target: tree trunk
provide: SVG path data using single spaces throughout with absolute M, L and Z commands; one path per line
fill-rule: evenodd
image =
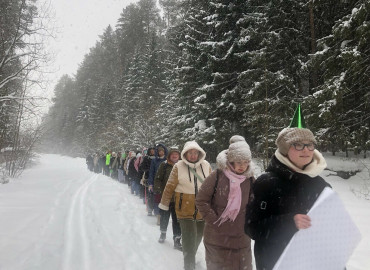
M 311 42 L 311 54 L 315 54 L 317 50 L 316 45 L 315 25 L 314 22 L 314 13 L 313 9 L 314 7 L 313 0 L 310 0 L 309 5 L 309 14 L 310 24 Z M 314 64 L 312 72 L 312 87 L 316 87 L 318 84 L 318 76 L 316 64 Z

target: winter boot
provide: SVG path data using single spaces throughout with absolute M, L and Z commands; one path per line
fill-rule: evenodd
M 182 251 L 181 237 L 178 236 L 174 238 L 174 249 L 176 249 L 180 251 Z
M 166 237 L 166 233 L 163 233 L 163 231 L 160 235 L 160 237 L 158 241 L 159 243 L 163 243 L 165 241 Z

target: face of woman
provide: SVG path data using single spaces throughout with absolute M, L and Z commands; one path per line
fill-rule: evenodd
M 180 156 L 178 152 L 172 152 L 169 159 L 170 159 L 171 162 L 176 163 L 178 162 Z
M 245 160 L 241 160 L 243 161 L 236 161 L 232 163 L 232 165 L 236 173 L 241 174 L 248 170 L 250 162 L 251 161 Z
M 165 155 L 165 151 L 161 149 L 162 150 L 158 150 L 158 155 L 159 157 L 163 157 Z
M 189 150 L 185 153 L 185 157 L 189 162 L 194 163 L 198 161 L 199 155 L 199 151 L 195 149 L 191 149 Z
M 308 141 L 304 141 L 296 143 L 296 145 L 291 145 L 288 152 L 288 157 L 291 162 L 298 167 L 298 168 L 303 169 L 305 165 L 309 164 L 312 161 L 314 153 L 314 145 L 312 142 Z M 297 148 L 300 149 L 302 148 L 302 145 L 304 145 L 302 150 L 297 150 Z M 312 147 L 313 144 L 313 149 Z

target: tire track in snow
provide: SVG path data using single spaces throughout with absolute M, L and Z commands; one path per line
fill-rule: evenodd
M 80 187 L 74 195 L 72 201 L 70 205 L 68 216 L 66 223 L 66 230 L 64 240 L 64 246 L 63 259 L 62 270 L 80 269 L 84 269 L 86 270 L 90 269 L 90 250 L 89 241 L 86 230 L 85 209 L 85 204 L 87 191 L 90 185 L 96 181 L 99 175 L 95 174 L 83 184 Z

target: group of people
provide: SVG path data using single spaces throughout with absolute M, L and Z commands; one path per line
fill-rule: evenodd
M 331 186 L 319 175 L 326 166 L 325 160 L 316 147 L 317 142 L 312 132 L 304 126 L 303 118 L 299 106 L 289 127 L 282 130 L 277 136 L 276 143 L 277 148 L 266 171 L 255 180 L 251 149 L 243 136 L 235 135 L 230 138 L 228 148 L 218 154 L 216 162 L 217 167 L 214 171 L 205 159 L 207 153 L 194 141 L 187 141 L 182 150 L 175 148 L 167 149 L 163 144 L 148 149 L 141 154 L 130 152 L 119 160 L 118 170 L 123 170 L 123 182 L 127 179 L 132 191 L 146 200 L 148 213 L 157 215 L 160 228 L 159 242 L 164 243 L 170 215 L 172 219 L 174 246 L 183 252 L 184 270 L 192 270 L 196 268 L 195 257 L 202 238 L 205 248 L 207 270 L 217 270 L 252 269 L 251 239 L 255 240 L 254 249 L 254 258 L 258 270 L 271 270 L 296 231 L 309 228 L 312 224 L 308 212 L 324 188 Z M 122 179 L 118 171 L 118 180 Z M 135 169 L 135 173 L 130 171 Z

